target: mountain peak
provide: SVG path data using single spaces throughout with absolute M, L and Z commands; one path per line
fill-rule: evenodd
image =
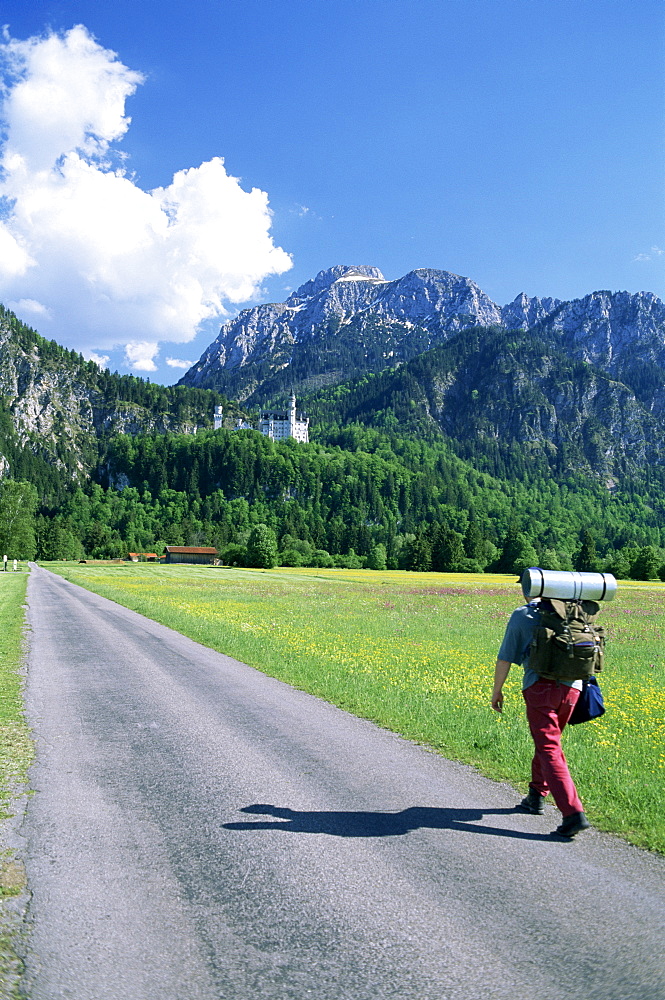
M 368 265 L 336 265 L 330 268 L 322 270 L 315 277 L 298 288 L 287 300 L 287 305 L 295 300 L 299 301 L 313 297 L 328 289 L 337 281 L 359 281 L 370 280 L 384 282 L 384 276 L 378 268 Z
M 569 301 L 518 294 L 512 302 L 500 308 L 473 280 L 450 271 L 420 267 L 395 280 L 386 280 L 378 268 L 368 265 L 338 265 L 324 270 L 293 292 L 286 302 L 252 307 L 224 325 L 217 339 L 182 378 L 180 384 L 216 388 L 235 399 L 256 400 L 276 396 L 295 385 L 298 392 L 323 384 L 332 384 L 358 374 L 397 366 L 443 343 L 460 331 L 474 327 L 501 327 L 506 330 L 531 330 L 550 338 L 575 359 L 602 366 L 610 375 L 630 384 L 637 378 L 636 360 L 665 367 L 665 305 L 652 293 L 594 291 L 583 299 Z M 654 411 L 665 409 L 665 399 L 652 400 Z
M 501 319 L 504 326 L 509 329 L 527 329 L 548 318 L 562 303 L 560 299 L 550 298 L 529 297 L 523 291 L 510 303 L 501 308 Z

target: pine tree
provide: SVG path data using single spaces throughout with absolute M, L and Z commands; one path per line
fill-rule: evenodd
M 526 567 L 538 565 L 538 557 L 535 549 L 530 539 L 521 532 L 511 528 L 508 532 L 504 541 L 503 548 L 496 569 L 500 572 L 521 574 Z
M 581 547 L 575 559 L 575 569 L 582 572 L 598 572 L 600 563 L 597 553 L 595 539 L 589 529 L 585 528 L 581 534 Z
M 403 568 L 408 570 L 426 572 L 431 569 L 431 546 L 424 534 L 420 534 L 413 539 L 407 542 L 403 551 Z
M 472 519 L 469 523 L 467 530 L 464 537 L 464 551 L 467 557 L 474 560 L 482 561 L 484 554 L 484 546 L 485 540 L 476 521 Z
M 465 556 L 462 535 L 443 525 L 436 525 L 432 534 L 431 568 L 435 571 L 442 572 L 455 572 L 461 568 Z
M 630 570 L 631 575 L 634 579 L 646 581 L 658 578 L 658 573 L 659 569 L 662 564 L 662 556 L 654 546 L 646 546 L 641 548 L 637 557 L 633 563 Z

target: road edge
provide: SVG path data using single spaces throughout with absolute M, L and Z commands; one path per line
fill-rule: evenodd
M 22 604 L 23 618 L 21 633 L 21 651 L 17 672 L 20 678 L 21 713 L 24 721 L 27 737 L 33 747 L 32 759 L 25 768 L 25 774 L 10 784 L 8 801 L 4 804 L 8 815 L 0 820 L 0 1000 L 22 1000 L 25 996 L 21 989 L 21 983 L 24 971 L 23 955 L 25 951 L 27 931 L 27 916 L 31 897 L 27 881 L 24 858 L 26 845 L 23 830 L 30 794 L 30 768 L 34 758 L 34 742 L 27 718 L 25 696 L 27 681 L 30 649 L 29 598 L 30 566 L 28 574 L 25 598 Z

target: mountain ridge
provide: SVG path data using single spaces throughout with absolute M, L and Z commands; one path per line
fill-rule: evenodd
M 298 390 L 306 388 L 313 377 L 332 385 L 354 375 L 396 366 L 443 343 L 465 327 L 496 327 L 507 331 L 523 329 L 554 336 L 571 359 L 593 363 L 628 384 L 653 382 L 653 392 L 644 394 L 643 403 L 660 413 L 665 403 L 665 304 L 651 292 L 597 291 L 575 300 L 531 297 L 521 292 L 512 302 L 500 307 L 471 279 L 449 272 L 419 267 L 397 280 L 387 281 L 378 268 L 367 265 L 338 265 L 323 271 L 291 294 L 284 303 L 265 304 L 247 309 L 221 327 L 220 334 L 177 384 L 218 389 L 236 400 L 257 404 L 288 387 Z
M 23 323 L 11 312 L 0 305 L 0 475 L 29 478 L 37 469 L 42 478 L 51 467 L 50 479 L 54 492 L 59 493 L 58 479 L 85 482 L 98 463 L 101 440 L 119 433 L 195 433 L 197 426 L 213 426 L 213 405 L 226 401 L 214 393 L 179 388 L 154 385 L 132 376 L 119 376 L 41 336 Z
M 665 435 L 660 420 L 642 405 L 632 388 L 588 362 L 571 360 L 551 333 L 534 336 L 531 331 L 513 331 L 508 342 L 504 331 L 497 328 L 471 328 L 394 369 L 358 378 L 334 391 L 308 394 L 302 399 L 312 417 L 315 436 L 317 421 L 340 426 L 353 422 L 380 429 L 399 427 L 402 434 L 415 438 L 425 438 L 433 431 L 441 433 L 457 455 L 478 469 L 512 479 L 535 473 L 560 479 L 570 474 L 592 475 L 611 488 L 618 478 L 665 464 Z
M 43 558 L 120 557 L 128 551 L 157 551 L 161 543 L 227 546 L 229 560 L 236 560 L 254 524 L 273 528 L 286 549 L 294 538 L 312 550 L 313 565 L 360 565 L 379 546 L 391 567 L 464 569 L 539 563 L 547 568 L 571 568 L 583 529 L 593 528 L 604 563 L 612 571 L 648 575 L 665 560 L 665 443 L 657 408 L 663 396 L 657 323 L 661 304 L 653 295 L 642 312 L 630 297 L 624 301 L 599 293 L 593 306 L 606 328 L 605 344 L 614 347 L 622 309 L 651 344 L 651 354 L 630 342 L 605 360 L 630 374 L 634 388 L 590 362 L 572 358 L 564 349 L 565 308 L 550 300 L 535 305 L 521 297 L 514 308 L 542 318 L 530 331 L 478 326 L 452 330 L 434 347 L 432 331 L 405 318 L 386 320 L 375 314 L 330 319 L 314 334 L 317 350 L 327 343 L 334 361 L 360 373 L 373 364 L 382 369 L 301 398 L 313 418 L 311 443 L 274 442 L 253 431 L 231 432 L 239 407 L 216 393 L 185 386 L 166 387 L 110 372 L 41 337 L 0 306 L 0 486 L 12 480 L 35 485 L 41 503 L 33 550 Z M 343 275 L 334 292 L 340 301 L 375 300 L 387 282 L 372 273 Z M 405 300 L 431 283 L 429 272 L 419 271 L 399 286 Z M 442 536 L 457 540 L 460 559 L 439 561 Z M 303 383 L 328 380 L 327 373 L 312 374 L 305 355 L 298 360 Z M 213 430 L 213 410 L 223 404 L 227 429 Z M 386 366 L 385 355 L 390 342 L 402 353 L 393 367 Z M 456 325 L 469 311 L 458 286 Z M 437 295 L 455 291 L 455 276 L 433 289 Z M 650 571 L 637 564 L 648 548 Z M 583 342 L 589 331 L 577 327 L 572 330 Z M 326 280 L 320 281 L 318 295 L 326 296 Z M 340 356 L 340 339 L 349 353 Z
M 249 308 L 227 324 L 205 355 L 194 387 L 183 377 L 177 387 L 158 387 L 124 375 L 110 375 L 74 353 L 44 340 L 3 309 L 0 316 L 0 391 L 5 429 L 0 440 L 0 473 L 16 475 L 29 454 L 83 482 L 100 458 L 104 440 L 117 433 L 194 433 L 212 425 L 213 395 L 217 404 L 223 397 L 197 387 L 207 382 L 206 370 L 227 398 L 223 404 L 229 421 L 241 400 L 245 409 L 282 396 L 292 389 L 318 408 L 321 392 L 365 376 L 404 370 L 387 392 L 401 399 L 397 410 L 377 395 L 374 414 L 367 400 L 349 418 L 377 427 L 388 413 L 412 434 L 438 431 L 461 456 L 493 474 L 516 475 L 526 451 L 543 473 L 559 477 L 569 473 L 591 474 L 608 484 L 649 467 L 665 466 L 665 437 L 659 419 L 665 409 L 665 305 L 652 293 L 596 291 L 579 300 L 518 297 L 500 309 L 470 278 L 420 267 L 395 281 L 387 281 L 376 266 L 339 266 L 321 272 L 280 303 Z

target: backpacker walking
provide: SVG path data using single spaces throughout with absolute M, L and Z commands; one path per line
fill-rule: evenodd
M 492 706 L 498 713 L 503 710 L 503 686 L 513 663 L 523 666 L 524 674 L 522 688 L 527 718 L 535 746 L 529 791 L 518 807 L 529 813 L 543 814 L 545 796 L 550 792 L 564 819 L 553 833 L 569 839 L 590 826 L 569 770 L 561 744 L 561 735 L 572 714 L 583 686 L 583 680 L 602 668 L 604 632 L 594 624 L 600 605 L 590 600 L 556 600 L 542 596 L 514 610 L 508 623 L 495 666 Z M 523 577 L 522 582 L 526 598 L 531 595 Z M 525 574 L 537 572 L 542 575 L 545 571 L 526 570 Z M 557 574 L 577 577 L 583 574 Z

